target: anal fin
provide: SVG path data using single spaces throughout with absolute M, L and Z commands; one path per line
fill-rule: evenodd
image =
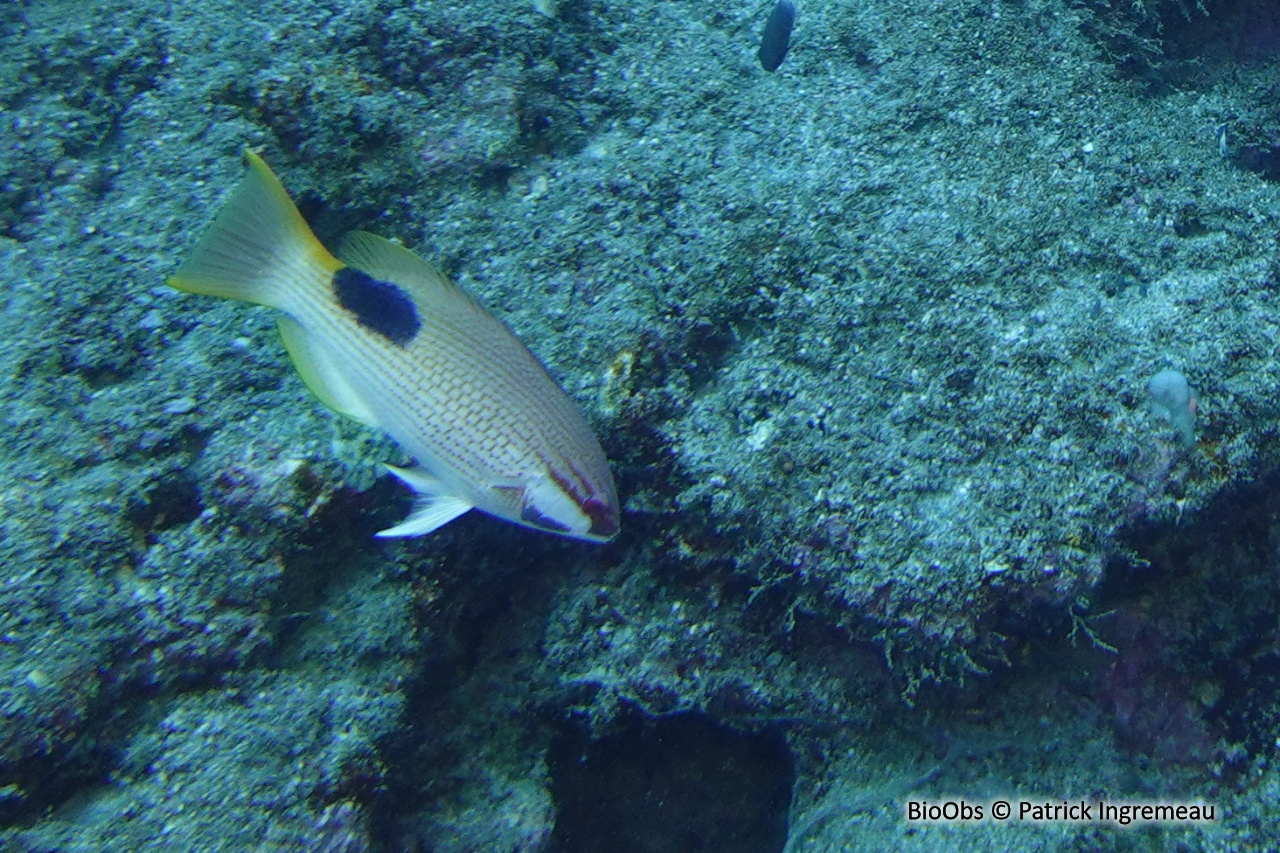
M 379 427 L 376 417 L 337 367 L 334 360 L 297 321 L 288 316 L 280 316 L 278 320 L 278 326 L 287 350 L 298 372 L 310 391 L 323 403 L 331 409 L 373 427 Z

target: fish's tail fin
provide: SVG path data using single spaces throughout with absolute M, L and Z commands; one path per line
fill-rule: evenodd
M 288 310 L 289 294 L 321 277 L 326 280 L 343 265 L 319 243 L 278 179 L 260 157 L 248 150 L 244 153 L 249 165 L 246 175 L 178 271 L 168 280 L 170 285 L 182 291 L 236 299 Z

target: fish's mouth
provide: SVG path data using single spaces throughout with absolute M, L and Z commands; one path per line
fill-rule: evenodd
M 548 466 L 548 472 L 551 479 L 564 495 L 570 499 L 586 523 L 579 528 L 577 535 L 602 541 L 608 541 L 615 537 L 620 528 L 619 509 L 611 479 L 607 480 L 604 488 L 576 466 L 570 463 L 571 477 L 553 466 Z
M 581 505 L 581 510 L 592 521 L 586 535 L 605 541 L 613 539 L 617 534 L 620 528 L 619 512 L 615 505 L 597 498 L 590 498 Z
M 548 466 L 546 475 L 535 479 L 524 487 L 520 512 L 520 522 L 545 531 L 593 541 L 610 541 L 619 531 L 619 508 L 610 483 L 607 490 L 597 487 L 577 469 L 570 465 L 571 476 L 552 466 Z
M 609 541 L 615 537 L 619 529 L 618 511 L 606 502 L 591 498 L 577 507 L 587 525 L 574 526 L 552 517 L 541 511 L 535 503 L 526 502 L 521 511 L 520 519 L 526 525 L 550 532 L 578 538 L 602 541 Z

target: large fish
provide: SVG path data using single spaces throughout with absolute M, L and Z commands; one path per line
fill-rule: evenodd
M 387 537 L 423 535 L 473 508 L 522 525 L 584 540 L 609 541 L 619 529 L 619 505 L 607 460 L 582 414 L 525 346 L 480 303 L 408 249 L 365 232 L 348 236 L 335 257 L 317 240 L 264 160 L 248 151 L 248 173 L 169 284 L 181 290 L 254 302 L 284 311 L 278 322 L 287 350 L 307 386 L 330 408 L 386 432 L 416 460 L 415 468 L 387 468 L 416 491 L 418 500 L 407 520 L 377 535 Z

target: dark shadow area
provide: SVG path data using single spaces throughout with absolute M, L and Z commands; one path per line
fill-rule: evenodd
M 1241 0 L 1085 0 L 1079 4 L 1089 12 L 1082 25 L 1084 32 L 1095 41 L 1124 76 L 1141 82 L 1157 94 L 1182 86 L 1204 85 L 1223 71 L 1224 67 L 1269 61 L 1280 54 L 1280 4 Z
M 549 756 L 557 820 L 548 850 L 552 853 L 773 853 L 784 849 L 795 768 L 784 737 L 774 730 L 743 734 L 697 714 L 681 714 L 654 719 L 635 713 L 623 719 L 613 733 L 594 741 L 584 725 L 570 724 L 553 743 Z
M 1264 180 L 1272 183 L 1280 182 L 1280 140 L 1250 142 L 1242 145 L 1231 152 L 1231 163 L 1239 168 L 1257 174 Z
M 1280 527 L 1280 472 L 1273 471 L 1252 482 L 1227 487 L 1191 520 L 1140 524 L 1120 536 L 1119 545 L 1140 560 L 1114 560 L 1087 613 L 1078 615 L 1076 638 L 1094 640 L 1105 653 L 1096 662 L 1092 692 L 1100 710 L 1111 715 L 1121 745 L 1160 764 L 1196 765 L 1226 779 L 1248 769 L 1251 760 L 1275 754 L 1274 729 L 1280 718 Z
M 1270 60 L 1280 53 L 1280 5 L 1254 0 L 1210 0 L 1155 3 L 1148 0 L 1147 5 L 1154 10 L 1167 58 L 1175 60 L 1200 60 L 1238 63 Z

